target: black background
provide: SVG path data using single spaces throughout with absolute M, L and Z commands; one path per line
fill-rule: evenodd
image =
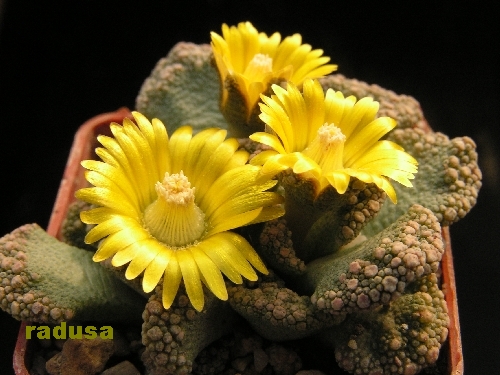
M 159 59 L 179 40 L 208 44 L 210 31 L 219 32 L 223 21 L 231 25 L 247 20 L 269 34 L 278 30 L 284 37 L 299 31 L 305 42 L 321 49 L 337 63 L 342 74 L 413 96 L 419 100 L 432 127 L 452 137 L 468 135 L 478 144 L 484 183 L 477 205 L 466 218 L 451 227 L 466 374 L 497 374 L 500 350 L 499 248 L 494 238 L 499 229 L 499 144 L 496 132 L 499 124 L 498 23 L 499 13 L 485 3 L 445 1 L 435 2 L 359 2 L 262 0 L 244 1 L 215 0 L 195 1 L 84 1 L 0 0 L 0 236 L 25 223 L 36 222 L 46 227 L 75 130 L 89 117 L 125 106 L 132 108 L 141 84 Z M 11 358 L 19 323 L 0 310 L 1 374 L 11 374 Z

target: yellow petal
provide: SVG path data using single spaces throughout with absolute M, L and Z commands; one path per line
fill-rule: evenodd
M 278 173 L 294 166 L 298 159 L 298 155 L 296 152 L 291 154 L 287 154 L 283 155 L 279 154 L 268 158 L 262 167 L 260 172 L 260 176 L 268 178 L 274 177 Z
M 266 145 L 273 148 L 275 150 L 279 153 L 281 154 L 285 154 L 286 152 L 278 138 L 274 135 L 268 133 L 260 132 L 256 132 L 249 136 L 250 139 L 256 142 L 258 142 Z
M 116 170 L 120 170 L 120 173 L 123 173 L 120 168 L 120 164 L 119 162 L 106 148 L 102 147 L 97 147 L 95 150 L 96 155 L 106 164 L 110 166 L 115 168 Z M 85 163 L 101 163 L 100 161 L 94 160 L 85 160 L 81 162 L 82 165 L 87 168 L 84 164 Z M 93 168 L 89 168 L 87 169 L 91 169 Z M 99 140 L 99 135 L 98 138 Z
M 136 241 L 128 246 L 118 251 L 113 257 L 111 263 L 115 267 L 119 267 L 124 265 L 128 263 L 137 256 L 141 256 L 143 255 L 137 241 Z
M 103 206 L 115 210 L 116 213 L 138 219 L 138 213 L 133 205 L 126 201 L 121 201 L 117 199 L 117 195 L 111 191 L 105 188 L 95 187 L 89 188 L 83 188 L 79 190 L 74 194 L 76 198 L 91 204 L 98 206 Z
M 251 165 L 262 166 L 269 158 L 274 156 L 278 154 L 276 151 L 272 150 L 264 150 L 253 157 L 249 162 Z
M 356 98 L 352 96 L 352 100 L 349 96 L 343 105 L 348 104 L 348 110 L 344 110 L 343 116 L 338 126 L 341 128 L 342 132 L 347 138 L 354 137 L 359 130 L 365 128 L 366 122 L 367 114 L 373 114 L 373 116 L 377 113 L 379 105 L 370 97 L 365 97 L 356 102 Z M 350 107 L 351 99 L 354 105 Z
M 382 117 L 371 122 L 347 140 L 344 147 L 344 155 L 343 157 L 344 165 L 348 166 L 352 164 L 356 159 L 360 157 L 382 137 L 395 127 L 398 123 L 394 120 L 387 117 Z
M 366 152 L 365 154 L 353 162 L 350 168 L 362 168 L 372 164 L 383 163 L 389 163 L 395 167 L 413 173 L 417 172 L 418 161 L 408 154 L 398 145 L 389 141 L 380 141 Z
M 217 175 L 219 175 L 228 171 L 234 168 L 236 168 L 242 166 L 246 164 L 249 158 L 249 154 L 247 151 L 243 150 L 237 150 L 230 159 L 229 159 L 221 173 Z
M 235 233 L 230 232 L 226 232 L 221 234 L 226 238 L 233 243 L 233 244 L 245 258 L 245 259 L 249 261 L 252 266 L 262 273 L 267 275 L 268 271 L 266 267 L 252 246 L 248 243 L 246 239 L 239 235 Z M 257 278 L 253 279 L 243 274 L 246 278 L 254 282 Z
M 170 260 L 174 257 L 173 250 L 170 249 L 152 240 L 151 246 L 160 246 L 164 247 L 158 252 L 156 256 L 147 267 L 144 273 L 143 280 L 143 290 L 147 293 L 151 292 L 157 285 L 165 271 Z
M 101 222 L 90 230 L 85 237 L 85 242 L 89 244 L 98 241 L 107 236 L 115 233 L 125 228 L 130 227 L 128 228 L 138 227 L 138 224 L 135 220 L 125 216 L 115 214 L 106 220 Z M 82 213 L 83 218 L 85 218 L 85 213 Z M 86 214 L 88 215 L 88 211 Z
M 300 84 L 305 77 L 315 78 L 325 74 L 330 74 L 336 67 L 332 65 L 322 66 L 329 61 L 329 57 L 322 57 L 323 50 L 313 50 L 309 44 L 302 44 L 302 38 L 300 34 L 291 35 L 282 40 L 280 34 L 276 32 L 269 36 L 262 32 L 258 32 L 250 22 L 242 22 L 235 26 L 222 25 L 222 37 L 214 32 L 211 33 L 212 47 L 219 72 L 223 78 L 228 74 L 228 70 L 233 74 L 245 74 L 249 64 L 258 53 L 268 56 L 272 59 L 272 77 L 279 77 L 284 80 Z M 248 72 L 249 85 L 258 79 L 252 80 L 252 74 Z
M 263 192 L 259 194 L 247 194 L 232 198 L 231 200 L 225 202 L 218 207 L 210 214 L 209 221 L 214 223 L 214 226 L 218 226 L 221 222 L 220 218 L 224 218 L 235 217 L 235 220 L 240 215 L 246 212 L 261 208 L 263 206 L 270 206 L 282 203 L 282 198 L 277 194 L 269 192 Z
M 222 204 L 223 204 L 242 193 L 240 192 L 248 186 L 254 186 L 258 174 L 260 170 L 257 166 L 246 165 L 233 169 L 218 177 L 216 181 L 214 181 L 207 192 L 204 200 L 198 204 L 208 219 L 212 215 L 213 211 Z
M 97 139 L 104 147 L 109 155 L 111 157 L 119 163 L 119 167 L 123 169 L 126 176 L 133 176 L 133 170 L 121 146 L 117 141 L 117 140 L 109 136 L 99 135 Z
M 355 97 L 352 97 L 354 104 L 354 106 L 350 108 L 350 110 L 346 112 L 341 122 L 341 127 L 346 129 L 347 134 L 344 134 L 348 137 L 354 137 L 359 131 L 364 129 L 366 125 L 375 120 L 379 108 L 379 104 L 376 100 L 375 102 L 372 97 L 363 97 L 357 102 Z
M 148 139 L 147 135 L 151 136 L 152 129 L 146 127 L 148 134 L 144 134 L 138 126 L 131 122 L 124 121 L 124 131 L 140 155 L 140 157 L 134 156 L 133 157 L 137 158 L 130 163 L 135 167 L 143 170 L 136 171 L 137 176 L 141 179 L 141 184 L 144 186 L 150 186 L 160 179 L 164 176 L 164 171 L 159 170 L 155 167 L 157 164 L 156 158 L 157 154 L 155 147 L 157 147 L 154 139 Z M 154 191 L 151 187 L 149 190 L 143 188 L 142 191 L 149 197 L 154 196 Z M 143 123 L 148 122 L 145 117 L 136 112 L 135 113 L 134 117 L 141 120 Z M 164 144 L 159 147 L 164 149 Z
M 144 155 L 150 154 L 151 150 L 148 148 L 144 148 L 145 143 L 132 138 L 124 130 L 114 133 L 116 139 L 126 157 L 131 172 L 130 175 L 133 179 L 136 193 L 143 207 L 150 203 L 152 199 L 155 195 L 153 182 L 151 181 L 151 177 L 148 173 L 147 162 Z M 126 124 L 130 120 L 126 118 L 123 123 Z M 136 125 L 130 124 L 131 128 Z
M 209 128 L 201 131 L 192 137 L 186 157 L 183 163 L 183 170 L 186 175 L 191 177 L 190 178 L 191 183 L 196 186 L 197 182 L 197 170 L 202 170 L 204 166 L 218 145 L 224 140 L 227 131 L 214 128 Z
M 221 273 L 219 269 L 209 257 L 201 250 L 196 247 L 198 246 L 192 246 L 190 250 L 203 277 L 204 282 L 207 286 L 219 299 L 223 300 L 227 300 L 228 296 L 226 287 Z
M 102 240 L 100 244 L 98 249 L 92 258 L 94 262 L 99 262 L 105 260 L 114 255 L 122 248 L 115 246 L 106 246 L 106 242 L 108 242 L 109 237 L 103 240 Z
M 262 210 L 262 207 L 256 209 L 238 214 L 231 216 L 227 216 L 219 215 L 218 218 L 221 218 L 215 223 L 211 222 L 212 227 L 207 232 L 206 236 L 211 236 L 217 233 L 226 231 L 243 226 L 247 225 L 257 218 Z
M 222 232 L 214 235 L 204 240 L 198 247 L 207 254 L 221 271 L 233 282 L 238 284 L 242 283 L 241 275 L 250 280 L 256 280 L 257 276 L 255 272 L 243 255 L 238 251 L 230 237 L 226 236 L 229 232 Z
M 132 111 L 132 114 L 138 127 L 145 138 L 148 142 L 151 149 L 156 149 L 156 139 L 153 127 L 150 121 L 142 114 L 136 111 Z
M 240 79 L 246 83 L 243 84 L 247 87 L 248 107 L 252 108 L 258 101 L 260 97 L 260 94 L 266 90 L 268 82 L 272 77 L 269 73 L 267 78 L 261 82 L 249 81 L 243 76 L 238 76 L 242 78 Z
M 387 179 L 382 176 L 374 176 L 373 181 L 379 188 L 386 192 L 387 195 L 394 204 L 398 203 L 397 202 L 397 199 L 396 192 L 393 187 L 391 183 Z
M 229 155 L 233 156 L 235 151 L 239 146 L 236 139 L 231 139 L 225 140 L 227 132 L 226 130 L 216 129 L 217 131 L 209 137 L 204 139 L 202 147 L 197 158 L 191 159 L 194 166 L 193 186 L 198 186 L 204 184 L 210 185 L 220 173 L 223 167 L 221 160 L 226 159 L 230 159 Z M 193 139 L 199 136 L 199 132 Z
M 350 169 L 356 169 L 365 171 L 372 174 L 384 175 L 406 186 L 411 187 L 412 185 L 409 179 L 413 179 L 418 169 L 417 167 L 418 161 L 411 156 L 400 149 L 399 146 L 388 141 L 379 142 L 361 157 L 352 164 Z M 399 147 L 392 147 L 394 145 Z
M 261 111 L 259 118 L 271 128 L 277 135 L 280 139 L 283 145 L 283 147 L 287 152 L 296 151 L 291 148 L 294 143 L 294 138 L 293 129 L 290 120 L 283 107 L 275 101 L 273 97 L 269 98 L 261 94 L 261 98 L 264 104 L 260 103 L 259 104 Z M 276 92 L 284 89 L 276 85 L 272 85 L 272 89 Z
M 385 191 L 393 203 L 397 203 L 396 193 L 391 183 L 387 179 L 382 176 L 375 174 L 369 173 L 365 171 L 357 169 L 358 170 L 350 169 L 345 169 L 346 173 L 352 176 L 357 178 L 362 181 L 368 183 L 373 183 L 377 185 L 381 189 Z
M 333 64 L 323 65 L 330 61 L 330 57 L 321 57 L 314 60 L 305 62 L 302 65 L 293 75 L 292 82 L 298 82 L 303 81 L 308 78 L 314 78 L 328 75 L 337 69 L 337 65 Z M 315 50 L 321 52 L 322 54 L 322 50 Z
M 240 163 L 244 165 L 248 159 L 248 153 L 244 150 L 237 150 L 240 146 L 236 138 L 228 138 L 219 142 L 214 142 L 210 147 L 205 149 L 205 154 L 202 158 L 207 159 L 206 167 L 197 167 L 196 172 L 205 178 L 212 178 L 214 179 L 224 171 L 228 163 L 231 163 L 237 152 L 239 157 L 246 157 L 246 159 Z M 226 133 L 220 131 L 215 135 L 224 134 Z M 217 141 L 219 138 L 214 139 Z
M 170 173 L 179 173 L 183 168 L 183 163 L 186 159 L 186 155 L 188 151 L 190 142 L 192 137 L 192 128 L 188 126 L 182 126 L 175 131 L 172 135 L 169 142 L 169 146 L 172 166 Z
M 117 252 L 113 249 L 118 249 L 118 252 L 126 251 L 123 249 L 127 249 L 127 252 L 120 255 L 115 254 L 113 265 L 117 266 L 125 264 L 132 259 L 130 254 L 134 254 L 137 249 L 133 245 L 134 243 L 150 237 L 149 233 L 144 230 L 139 230 L 133 227 L 125 227 L 120 231 L 115 233 L 107 237 L 105 241 L 99 246 L 99 249 L 93 257 L 94 261 L 100 261 L 108 258 L 110 255 L 106 256 L 108 252 Z
M 122 251 L 137 242 L 149 237 L 149 233 L 142 229 L 138 229 L 137 226 L 125 226 L 119 231 L 110 235 L 100 243 L 98 250 L 93 257 L 93 261 L 98 262 L 104 260 L 116 253 Z M 121 263 L 123 264 L 127 262 Z
M 308 143 L 308 125 L 309 127 L 307 116 L 306 104 L 302 95 L 295 85 L 289 82 L 287 85 L 287 90 L 275 90 L 282 87 L 273 85 L 276 95 L 280 100 L 286 114 L 288 118 L 292 129 L 291 134 L 287 134 L 288 142 L 287 152 L 298 151 L 302 151 Z
M 164 276 L 162 295 L 162 299 L 163 305 L 165 309 L 169 309 L 172 304 L 174 299 L 177 294 L 182 277 L 181 269 L 180 269 L 176 255 L 178 255 L 174 252 L 172 259 L 168 262 L 167 267 L 165 271 Z
M 325 94 L 325 113 L 324 117 L 325 119 L 325 123 L 332 124 L 340 128 L 342 119 L 345 113 L 347 113 L 354 105 L 356 101 L 344 97 L 343 93 L 340 91 L 335 91 L 332 89 L 328 89 Z M 316 133 L 311 135 L 312 139 L 315 137 Z
M 318 173 L 322 170 L 321 169 L 317 163 L 313 160 L 306 156 L 300 153 L 295 153 L 296 161 L 294 165 L 293 166 L 293 171 L 294 173 L 299 174 L 313 170 L 317 171 Z
M 92 171 L 86 171 L 85 176 L 86 180 L 91 184 L 97 187 L 109 190 L 110 194 L 114 194 L 116 200 L 127 201 L 136 209 L 139 210 L 139 203 L 136 198 L 136 196 L 133 189 L 128 189 L 130 185 L 128 181 L 120 183 L 120 178 L 114 179 L 100 173 Z
M 284 215 L 285 211 L 282 205 L 276 205 L 274 206 L 268 207 L 264 207 L 256 218 L 249 223 L 249 224 L 253 224 L 258 223 L 269 221 L 280 217 Z
M 84 160 L 81 162 L 81 166 L 91 171 L 86 173 L 86 177 L 93 172 L 97 173 L 115 182 L 115 185 L 119 185 L 119 189 L 125 191 L 127 195 L 131 196 L 135 193 L 134 189 L 130 185 L 130 179 L 123 173 L 118 164 L 118 167 L 99 161 L 95 160 Z M 106 182 L 104 186 L 99 185 L 99 180 L 97 180 L 96 183 L 88 181 L 95 186 L 106 187 L 110 184 Z
M 143 272 L 158 254 L 162 250 L 160 246 L 153 245 L 158 242 L 153 239 L 149 238 L 143 241 L 139 241 L 134 244 L 137 248 L 137 255 L 133 258 L 129 264 L 125 273 L 125 277 L 129 280 L 136 278 L 139 274 Z
M 113 210 L 106 207 L 97 207 L 80 213 L 80 217 L 81 221 L 87 224 L 98 224 L 111 218 L 117 214 Z
M 204 297 L 203 290 L 200 278 L 198 267 L 190 251 L 188 250 L 178 250 L 176 253 L 178 262 L 180 267 L 186 290 L 186 292 L 192 305 L 197 311 L 201 311 L 203 309 L 204 301 Z
M 155 118 L 151 123 L 153 128 L 155 141 L 156 142 L 155 155 L 154 160 L 157 168 L 157 172 L 160 176 L 164 175 L 166 171 L 170 171 L 172 167 L 171 164 L 171 155 L 169 147 L 169 141 L 167 132 L 165 127 L 163 123 L 159 120 Z
M 350 178 L 348 174 L 344 172 L 338 171 L 333 171 L 325 176 L 331 185 L 336 189 L 339 194 L 344 194 L 346 191 L 348 187 L 350 180 Z
M 274 61 L 275 67 L 283 67 L 289 64 L 289 59 L 293 52 L 301 45 L 302 39 L 300 34 L 297 33 L 292 35 L 285 38 L 282 43 L 278 46 L 275 57 Z
M 325 124 L 325 102 L 323 89 L 318 81 L 305 80 L 303 87 L 303 93 L 307 114 L 307 122 L 308 126 L 304 128 L 305 136 L 301 139 L 297 139 L 298 150 L 304 150 L 307 146 L 316 136 L 317 131 L 319 127 Z
M 384 190 L 392 202 L 392 203 L 396 204 L 397 202 L 397 195 L 395 190 L 390 182 L 386 180 L 385 183 L 380 183 L 382 191 L 383 190 Z

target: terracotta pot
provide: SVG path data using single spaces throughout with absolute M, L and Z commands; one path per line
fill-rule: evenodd
M 100 134 L 109 134 L 109 122 L 120 122 L 126 117 L 131 117 L 130 111 L 126 108 L 121 108 L 117 111 L 99 115 L 90 119 L 81 126 L 75 136 L 48 226 L 47 232 L 54 237 L 61 238 L 60 229 L 69 204 L 74 200 L 74 192 L 87 184 L 84 175 L 84 170 L 79 163 L 83 160 L 91 158 L 95 155 L 94 150 L 97 145 L 96 136 Z M 455 278 L 449 230 L 447 226 L 443 231 L 443 237 L 446 247 L 442 262 L 443 287 L 449 312 L 450 322 L 448 344 L 442 349 L 448 351 L 448 371 L 446 375 L 462 375 L 464 370 L 456 291 Z M 20 328 L 13 358 L 13 365 L 16 375 L 29 375 L 33 346 L 30 341 L 26 340 L 25 333 L 26 322 L 22 322 Z
M 464 372 L 464 368 L 461 337 L 459 320 L 457 299 L 455 277 L 449 227 L 445 227 L 442 231 L 443 236 L 446 246 L 442 261 L 442 275 L 443 289 L 449 313 L 450 323 L 448 341 L 449 345 L 448 356 L 450 375 L 462 375 Z

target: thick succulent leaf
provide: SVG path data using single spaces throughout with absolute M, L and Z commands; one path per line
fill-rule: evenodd
M 363 234 L 370 235 L 378 232 L 393 222 L 413 204 L 419 204 L 433 211 L 442 226 L 447 226 L 463 218 L 476 203 L 481 184 L 481 172 L 478 166 L 478 158 L 474 141 L 468 137 L 459 137 L 452 139 L 441 133 L 433 132 L 426 132 L 420 129 L 397 129 L 389 135 L 389 139 L 402 146 L 404 150 L 418 160 L 418 172 L 412 182 L 414 188 L 409 188 L 399 184 L 393 184 L 397 194 L 398 201 L 396 205 L 386 201 L 375 220 L 369 223 L 363 230 Z
M 345 317 L 331 315 L 317 314 L 317 310 L 308 296 L 298 294 L 294 291 L 283 286 L 281 282 L 262 281 L 256 288 L 248 288 L 243 285 L 232 286 L 228 288 L 230 306 L 246 320 L 258 334 L 269 340 L 293 340 L 307 337 L 324 329 L 340 323 Z
M 192 298 L 187 295 L 184 283 L 174 289 L 179 289 L 169 308 L 165 309 L 163 305 L 165 298 L 160 287 L 155 288 L 147 303 L 142 314 L 143 321 L 142 328 L 142 334 L 144 346 L 144 351 L 142 358 L 147 374 L 165 374 L 167 364 L 169 374 L 191 374 L 194 362 L 201 350 L 224 335 L 229 334 L 240 321 L 237 314 L 231 309 L 228 303 L 219 299 L 207 289 L 203 288 L 204 309 L 200 312 L 195 310 L 190 302 Z
M 420 205 L 412 205 L 407 212 L 382 231 L 358 244 L 351 244 L 331 255 L 309 263 L 300 281 L 304 293 L 312 293 L 311 301 L 320 310 L 336 315 L 341 315 L 360 310 L 367 311 L 381 305 L 386 305 L 400 294 L 409 292 L 413 284 L 427 275 L 437 272 L 444 250 L 444 246 L 441 235 L 441 227 L 435 215 L 428 209 Z
M 334 346 L 335 356 L 339 366 L 353 373 L 392 374 L 417 374 L 424 368 L 435 365 L 441 348 L 448 335 L 449 318 L 443 292 L 439 289 L 436 273 L 427 276 L 415 285 L 415 293 L 406 294 L 394 300 L 387 309 L 373 311 L 361 314 L 353 314 L 344 324 L 321 332 L 321 339 L 327 346 Z
M 218 74 L 211 62 L 212 52 L 208 44 L 198 45 L 190 43 L 181 42 L 176 44 L 165 58 L 160 59 L 148 78 L 144 82 L 136 99 L 136 109 L 148 118 L 159 118 L 166 126 L 169 134 L 182 125 L 191 125 L 195 133 L 207 127 L 218 127 L 227 129 L 227 124 L 219 109 L 220 85 Z
M 92 260 L 92 252 L 82 250 L 59 241 L 50 235 L 36 224 L 26 224 L 0 238 L 0 280 L 3 286 L 9 285 L 10 290 L 3 287 L 0 308 L 12 315 L 15 319 L 45 324 L 57 324 L 63 321 L 94 321 L 107 322 L 114 321 L 131 323 L 139 321 L 145 299 L 117 278 L 108 270 Z

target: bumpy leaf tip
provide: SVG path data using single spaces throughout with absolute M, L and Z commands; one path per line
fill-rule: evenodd
M 355 374 L 416 374 L 425 368 L 434 365 L 438 359 L 440 350 L 448 335 L 449 318 L 443 292 L 437 287 L 437 275 L 433 273 L 419 281 L 415 293 L 407 294 L 393 301 L 388 309 L 381 309 L 368 314 L 356 314 L 346 321 L 335 334 L 333 339 L 336 343 L 335 352 L 335 358 L 341 367 Z
M 57 323 L 72 319 L 106 321 L 134 321 L 138 319 L 145 300 L 97 264 L 91 261 L 91 253 L 65 244 L 52 237 L 36 224 L 27 224 L 0 238 L 0 307 L 17 319 L 43 323 Z

